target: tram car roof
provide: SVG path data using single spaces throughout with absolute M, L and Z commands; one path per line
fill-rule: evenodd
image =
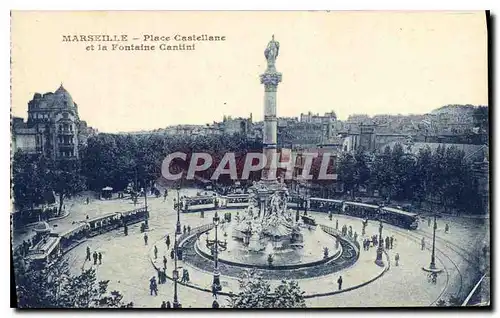
M 90 226 L 86 223 L 84 222 L 82 223 L 81 223 L 77 226 L 70 229 L 64 232 L 59 235 L 61 237 L 67 236 L 71 234 L 76 233 L 81 230 Z
M 211 195 L 202 195 L 204 196 L 187 197 L 184 198 L 185 200 L 190 201 L 201 200 L 208 199 L 212 199 L 216 198 L 215 196 Z
M 103 219 L 104 219 L 117 215 L 117 212 L 110 212 L 112 213 L 108 213 L 100 216 L 95 217 L 91 219 L 87 220 L 87 223 L 100 220 Z
M 347 202 L 344 203 L 350 205 L 365 207 L 368 208 L 378 208 L 378 206 L 374 205 L 372 205 L 360 202 L 356 202 L 349 201 Z
M 408 212 L 403 210 L 397 209 L 395 208 L 385 207 L 382 209 L 391 212 L 400 214 L 409 216 L 414 217 L 418 215 L 417 213 Z

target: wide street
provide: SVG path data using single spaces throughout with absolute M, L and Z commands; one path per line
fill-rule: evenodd
M 395 236 L 394 248 L 386 252 L 391 262 L 385 261 L 389 269 L 379 276 L 383 270 L 374 264 L 375 248 L 365 251 L 361 250 L 359 260 L 351 267 L 324 277 L 299 280 L 300 287 L 311 297 L 305 300 L 308 307 L 424 306 L 435 305 L 438 299 L 447 299 L 451 296 L 467 294 L 476 282 L 477 265 L 471 263 L 481 249 L 489 220 L 454 218 L 439 218 L 436 245 L 437 266 L 444 269 L 438 277 L 436 285 L 431 283 L 421 267 L 429 265 L 432 241 L 432 227 L 422 220 L 418 230 L 411 231 L 384 224 L 384 235 Z M 90 239 L 66 254 L 74 273 L 93 265 L 85 261 L 85 250 L 87 246 L 103 254 L 103 264 L 95 266 L 100 280 L 110 280 L 108 289 L 121 291 L 127 301 L 133 301 L 135 307 L 159 307 L 162 300 L 173 300 L 173 284 L 171 280 L 160 286 L 158 296 L 149 296 L 149 279 L 157 274 L 152 263 L 154 259 L 152 249 L 155 244 L 158 248 L 158 266 L 163 256 L 167 256 L 167 275 L 171 275 L 173 263 L 166 251 L 164 236 L 169 233 L 172 239 L 177 214 L 173 208 L 173 198 L 177 196 L 176 191 L 170 191 L 166 202 L 162 198 L 148 198 L 150 214 L 149 245 L 145 245 L 139 224 L 129 227 L 129 236 L 124 236 L 122 230 L 116 230 Z M 73 200 L 69 217 L 49 222 L 57 233 L 71 228 L 72 223 L 84 220 L 87 214 L 91 217 L 101 214 L 135 208 L 129 200 L 92 201 L 87 206 L 83 199 Z M 213 299 L 211 293 L 178 284 L 179 298 L 184 307 L 210 307 Z M 212 267 L 202 271 L 180 261 L 179 266 L 189 269 L 192 286 L 209 289 L 212 277 Z M 361 233 L 361 219 L 337 215 L 330 221 L 325 213 L 309 212 L 319 222 L 333 227 L 337 218 L 340 225 L 351 225 L 354 231 Z M 194 227 L 212 222 L 213 212 L 205 212 L 204 219 L 197 213 L 181 213 L 181 224 Z M 378 276 L 380 277 L 361 287 L 328 296 L 314 297 L 317 293 L 334 292 L 337 288 L 336 281 L 339 275 L 343 275 L 343 289 L 357 286 Z M 237 279 L 223 276 L 221 280 L 225 291 L 237 292 Z M 367 235 L 377 234 L 378 223 L 370 221 L 367 228 Z M 322 246 L 304 247 L 321 254 Z M 181 194 L 194 195 L 195 190 L 182 189 Z M 400 254 L 399 266 L 395 266 L 394 258 L 395 252 Z M 425 237 L 426 249 L 422 251 L 420 245 L 421 237 Z M 450 233 L 444 233 L 444 223 L 450 224 Z M 227 301 L 220 301 L 224 307 Z

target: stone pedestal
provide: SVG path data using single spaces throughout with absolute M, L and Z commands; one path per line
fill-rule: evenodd
M 384 266 L 383 257 L 383 249 L 380 245 L 377 247 L 375 264 L 382 267 Z

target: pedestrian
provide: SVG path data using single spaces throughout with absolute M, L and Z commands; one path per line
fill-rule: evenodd
M 157 274 L 158 280 L 157 280 L 160 285 L 162 283 L 162 279 L 161 274 L 162 276 L 162 272 L 158 267 L 157 270 Z
M 101 266 L 102 262 L 102 253 L 100 252 L 99 251 L 98 256 L 99 263 Z
M 212 308 L 219 308 L 219 302 L 218 304 L 217 300 L 214 300 L 212 304 Z
M 341 275 L 337 281 L 338 285 L 338 290 L 341 290 L 342 289 L 342 285 L 343 279 L 342 281 L 342 277 Z
M 394 237 L 392 235 L 390 238 L 390 249 L 394 249 L 393 248 Z
M 396 253 L 395 258 L 396 266 L 399 266 L 399 260 L 400 258 L 399 253 Z
M 161 308 L 166 308 L 166 302 L 164 301 L 162 301 Z
M 171 259 L 174 259 L 175 258 L 175 254 L 174 249 L 171 249 L 170 255 Z
M 89 197 L 87 197 L 86 200 L 86 204 L 89 205 Z
M 338 218 L 336 221 L 336 230 L 338 230 Z
M 426 238 L 422 237 L 421 244 L 421 250 L 424 250 L 425 248 L 425 239 Z
M 156 297 L 157 295 L 157 287 L 156 278 L 153 276 L 150 280 L 150 295 L 152 296 L 154 292 Z
M 184 225 L 183 228 L 183 234 L 186 234 L 187 230 L 186 225 Z
M 357 232 L 354 232 L 354 241 L 358 241 L 357 240 L 358 235 Z
M 158 251 L 157 247 L 158 246 L 154 245 L 154 258 L 157 259 Z
M 212 284 L 212 291 L 213 297 L 215 297 L 216 300 L 217 298 L 217 289 L 215 284 Z
M 186 269 L 186 282 L 189 283 L 190 281 L 189 271 Z
M 163 283 L 166 283 L 167 277 L 166 271 L 166 267 L 164 267 L 162 273 L 163 273 L 162 275 L 163 279 Z
M 163 257 L 163 263 L 165 269 L 167 266 L 167 259 L 165 255 Z
M 171 242 L 170 239 L 170 237 L 168 234 L 166 237 L 166 242 L 167 248 L 168 250 Z
M 94 251 L 93 255 L 94 265 L 98 265 L 97 264 L 98 257 L 97 252 Z
M 127 236 L 128 236 L 128 227 L 125 223 L 124 228 L 124 235 Z
M 390 246 L 390 243 L 389 238 L 387 235 L 385 241 L 385 246 L 386 250 L 388 250 Z
M 190 224 L 189 226 L 188 224 L 187 231 L 188 229 L 188 234 L 190 234 L 191 230 Z
M 168 194 L 167 188 L 166 190 L 165 188 L 164 195 L 163 202 L 165 202 L 167 198 Z
M 86 220 L 89 220 L 89 215 L 87 213 L 86 218 Z
M 144 235 L 144 239 L 145 245 L 148 245 L 148 237 L 146 232 Z
M 171 304 L 170 301 L 167 301 L 166 307 L 169 308 L 171 308 Z
M 85 260 L 91 261 L 91 253 L 90 248 L 91 247 L 87 246 L 86 251 L 86 258 Z
M 449 225 L 447 222 L 445 225 L 445 233 L 448 233 L 449 231 Z

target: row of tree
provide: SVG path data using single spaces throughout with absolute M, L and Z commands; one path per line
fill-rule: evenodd
M 339 158 L 337 165 L 339 180 L 343 183 L 346 190 L 350 191 L 352 198 L 359 193 L 359 189 L 365 187 L 378 190 L 381 197 L 388 201 L 392 200 L 409 201 L 416 203 L 427 202 L 438 204 L 447 209 L 475 212 L 481 211 L 481 199 L 482 193 L 479 194 L 478 181 L 473 172 L 473 164 L 467 161 L 464 152 L 453 146 L 449 147 L 439 145 L 434 152 L 428 147 L 422 149 L 415 155 L 405 151 L 399 143 L 392 148 L 386 147 L 383 152 L 368 154 L 362 152 L 350 153 L 343 153 Z
M 103 187 L 110 186 L 117 190 L 124 190 L 130 182 L 141 186 L 150 185 L 161 177 L 162 162 L 167 155 L 176 152 L 182 152 L 188 155 L 187 160 L 176 160 L 171 167 L 172 173 L 187 170 L 193 153 L 202 152 L 211 154 L 213 162 L 210 168 L 196 175 L 202 179 L 209 180 L 225 153 L 232 152 L 236 154 L 237 171 L 240 177 L 246 155 L 250 152 L 261 152 L 262 144 L 258 141 L 249 141 L 242 135 L 185 136 L 100 134 L 88 139 L 87 145 L 80 148 L 80 161 L 63 161 L 53 162 L 40 155 L 15 154 L 13 162 L 13 192 L 16 205 L 21 209 L 32 208 L 45 200 L 44 195 L 47 191 L 55 191 L 59 197 L 59 211 L 62 207 L 65 198 L 86 188 L 99 192 Z M 336 172 L 346 191 L 350 192 L 353 198 L 359 194 L 359 189 L 365 187 L 378 190 L 381 196 L 388 200 L 408 200 L 416 202 L 428 201 L 441 204 L 448 208 L 464 210 L 481 210 L 477 184 L 471 163 L 466 161 L 464 152 L 452 147 L 439 146 L 433 153 L 429 148 L 422 149 L 415 155 L 409 154 L 397 143 L 393 148 L 386 147 L 382 152 L 374 153 L 354 152 L 341 153 L 334 166 L 329 166 L 328 173 Z M 338 185 L 333 181 L 316 180 L 312 182 L 333 193 Z M 233 184 L 227 173 L 216 180 L 220 184 Z M 313 162 L 312 174 L 317 175 L 320 168 L 320 158 Z M 251 180 L 260 179 L 260 171 L 250 175 Z

